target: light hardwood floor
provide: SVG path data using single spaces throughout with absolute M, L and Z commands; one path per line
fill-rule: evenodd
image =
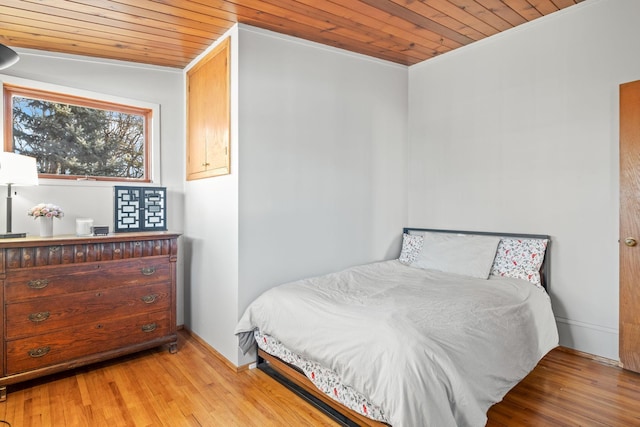
M 173 355 L 164 349 L 149 350 L 142 353 L 9 387 L 8 401 L 0 403 L 0 419 L 10 422 L 13 427 L 48 426 L 89 426 L 93 427 L 152 426 L 336 426 L 331 420 L 258 370 L 251 370 L 235 373 L 189 335 L 182 331 L 179 335 L 179 352 Z M 530 375 L 489 411 L 489 426 L 640 426 L 640 375 L 558 350 L 553 350 Z

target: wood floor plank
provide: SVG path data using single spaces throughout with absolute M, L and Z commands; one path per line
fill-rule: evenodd
M 162 348 L 149 350 L 141 353 L 8 387 L 8 399 L 0 404 L 0 419 L 10 422 L 13 427 L 111 426 L 160 426 L 183 427 L 222 426 L 260 427 L 267 426 L 337 426 L 331 419 L 258 370 L 246 370 L 237 374 L 209 350 L 185 332 L 179 332 L 179 352 L 172 354 Z M 640 375 L 608 364 L 557 349 L 549 353 L 532 373 L 506 395 L 502 402 L 493 406 L 488 413 L 488 427 L 536 426 L 606 426 L 613 427 L 640 426 Z

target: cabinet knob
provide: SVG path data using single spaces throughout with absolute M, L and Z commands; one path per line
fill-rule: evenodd
M 153 332 L 157 327 L 156 323 L 149 323 L 151 324 L 146 324 L 141 327 L 141 330 L 146 333 Z
M 44 321 L 48 319 L 50 315 L 50 312 L 46 311 L 47 312 L 42 312 L 32 313 L 28 315 L 29 320 L 34 323 L 38 323 Z
M 624 241 L 625 245 L 632 247 L 637 245 L 637 243 L 636 239 L 631 237 L 627 237 Z
M 29 350 L 28 353 L 30 357 L 34 358 L 38 358 L 44 356 L 50 351 L 50 347 L 48 346 L 44 346 L 46 347 L 41 347 L 34 349 Z
M 46 287 L 48 285 L 49 281 L 48 279 L 37 279 L 33 280 L 28 281 L 28 287 L 34 289 L 42 289 Z
M 141 273 L 146 276 L 149 276 L 154 274 L 156 270 L 156 268 L 154 267 L 144 267 L 146 268 L 141 268 Z
M 141 299 L 144 303 L 149 304 L 153 303 L 157 299 L 157 295 L 155 294 L 152 294 L 148 295 L 141 297 Z

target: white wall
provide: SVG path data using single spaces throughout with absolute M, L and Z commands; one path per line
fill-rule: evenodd
M 160 105 L 161 122 L 160 133 L 160 182 L 154 183 L 167 187 L 167 211 L 168 229 L 181 233 L 183 225 L 183 167 L 184 161 L 183 78 L 180 70 L 121 62 L 23 49 L 16 49 L 20 56 L 19 62 L 2 71 L 4 75 L 93 92 Z M 65 210 L 65 218 L 54 221 L 54 234 L 75 234 L 75 217 L 92 217 L 97 225 L 107 225 L 113 230 L 113 194 L 112 185 L 85 183 L 66 183 L 59 180 L 41 180 L 38 187 L 13 187 L 17 193 L 13 201 L 13 230 L 38 235 L 38 225 L 33 218 L 26 215 L 27 209 L 40 202 L 59 204 Z M 182 278 L 182 257 L 178 259 L 178 295 L 177 318 L 179 324 L 183 323 Z M 4 203 L 0 203 L 2 223 L 0 229 L 4 231 Z
M 238 182 L 240 170 L 239 166 L 238 113 L 238 89 L 237 68 L 238 48 L 237 25 L 217 41 L 231 36 L 231 112 L 230 161 L 231 174 L 201 180 L 187 181 L 185 187 L 185 235 L 183 239 L 183 247 L 185 251 L 185 325 L 232 362 L 237 362 L 237 340 L 232 333 L 238 320 L 237 307 L 238 283 Z M 215 47 L 217 43 L 205 51 L 186 68 L 184 73 Z
M 236 322 L 250 301 L 267 288 L 283 282 L 397 255 L 401 228 L 406 223 L 406 95 L 407 71 L 404 67 L 241 25 L 232 32 L 233 121 L 237 121 L 237 133 L 232 136 L 232 175 L 186 183 L 186 239 L 192 242 L 189 295 L 191 310 L 187 325 L 233 363 L 242 364 L 253 360 L 239 354 L 234 330 Z M 213 224 L 205 225 L 201 215 L 205 211 L 214 215 Z
M 402 227 L 406 224 L 406 163 L 407 71 L 405 67 L 353 54 L 242 25 L 240 31 L 240 215 L 239 314 L 262 292 L 277 284 L 300 278 L 334 271 L 353 265 L 385 259 L 398 255 Z
M 618 90 L 621 83 L 640 79 L 640 56 L 638 52 L 640 4 L 637 0 L 590 0 L 578 5 L 435 59 L 409 68 L 409 221 L 410 225 L 460 229 L 542 233 L 552 235 L 552 266 L 551 293 L 563 345 L 618 360 Z

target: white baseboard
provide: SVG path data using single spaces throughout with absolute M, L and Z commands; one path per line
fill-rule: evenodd
M 583 352 L 588 353 L 609 359 L 619 361 L 619 333 L 618 329 L 601 326 L 559 317 L 555 317 L 558 328 L 560 339 L 560 345 Z

